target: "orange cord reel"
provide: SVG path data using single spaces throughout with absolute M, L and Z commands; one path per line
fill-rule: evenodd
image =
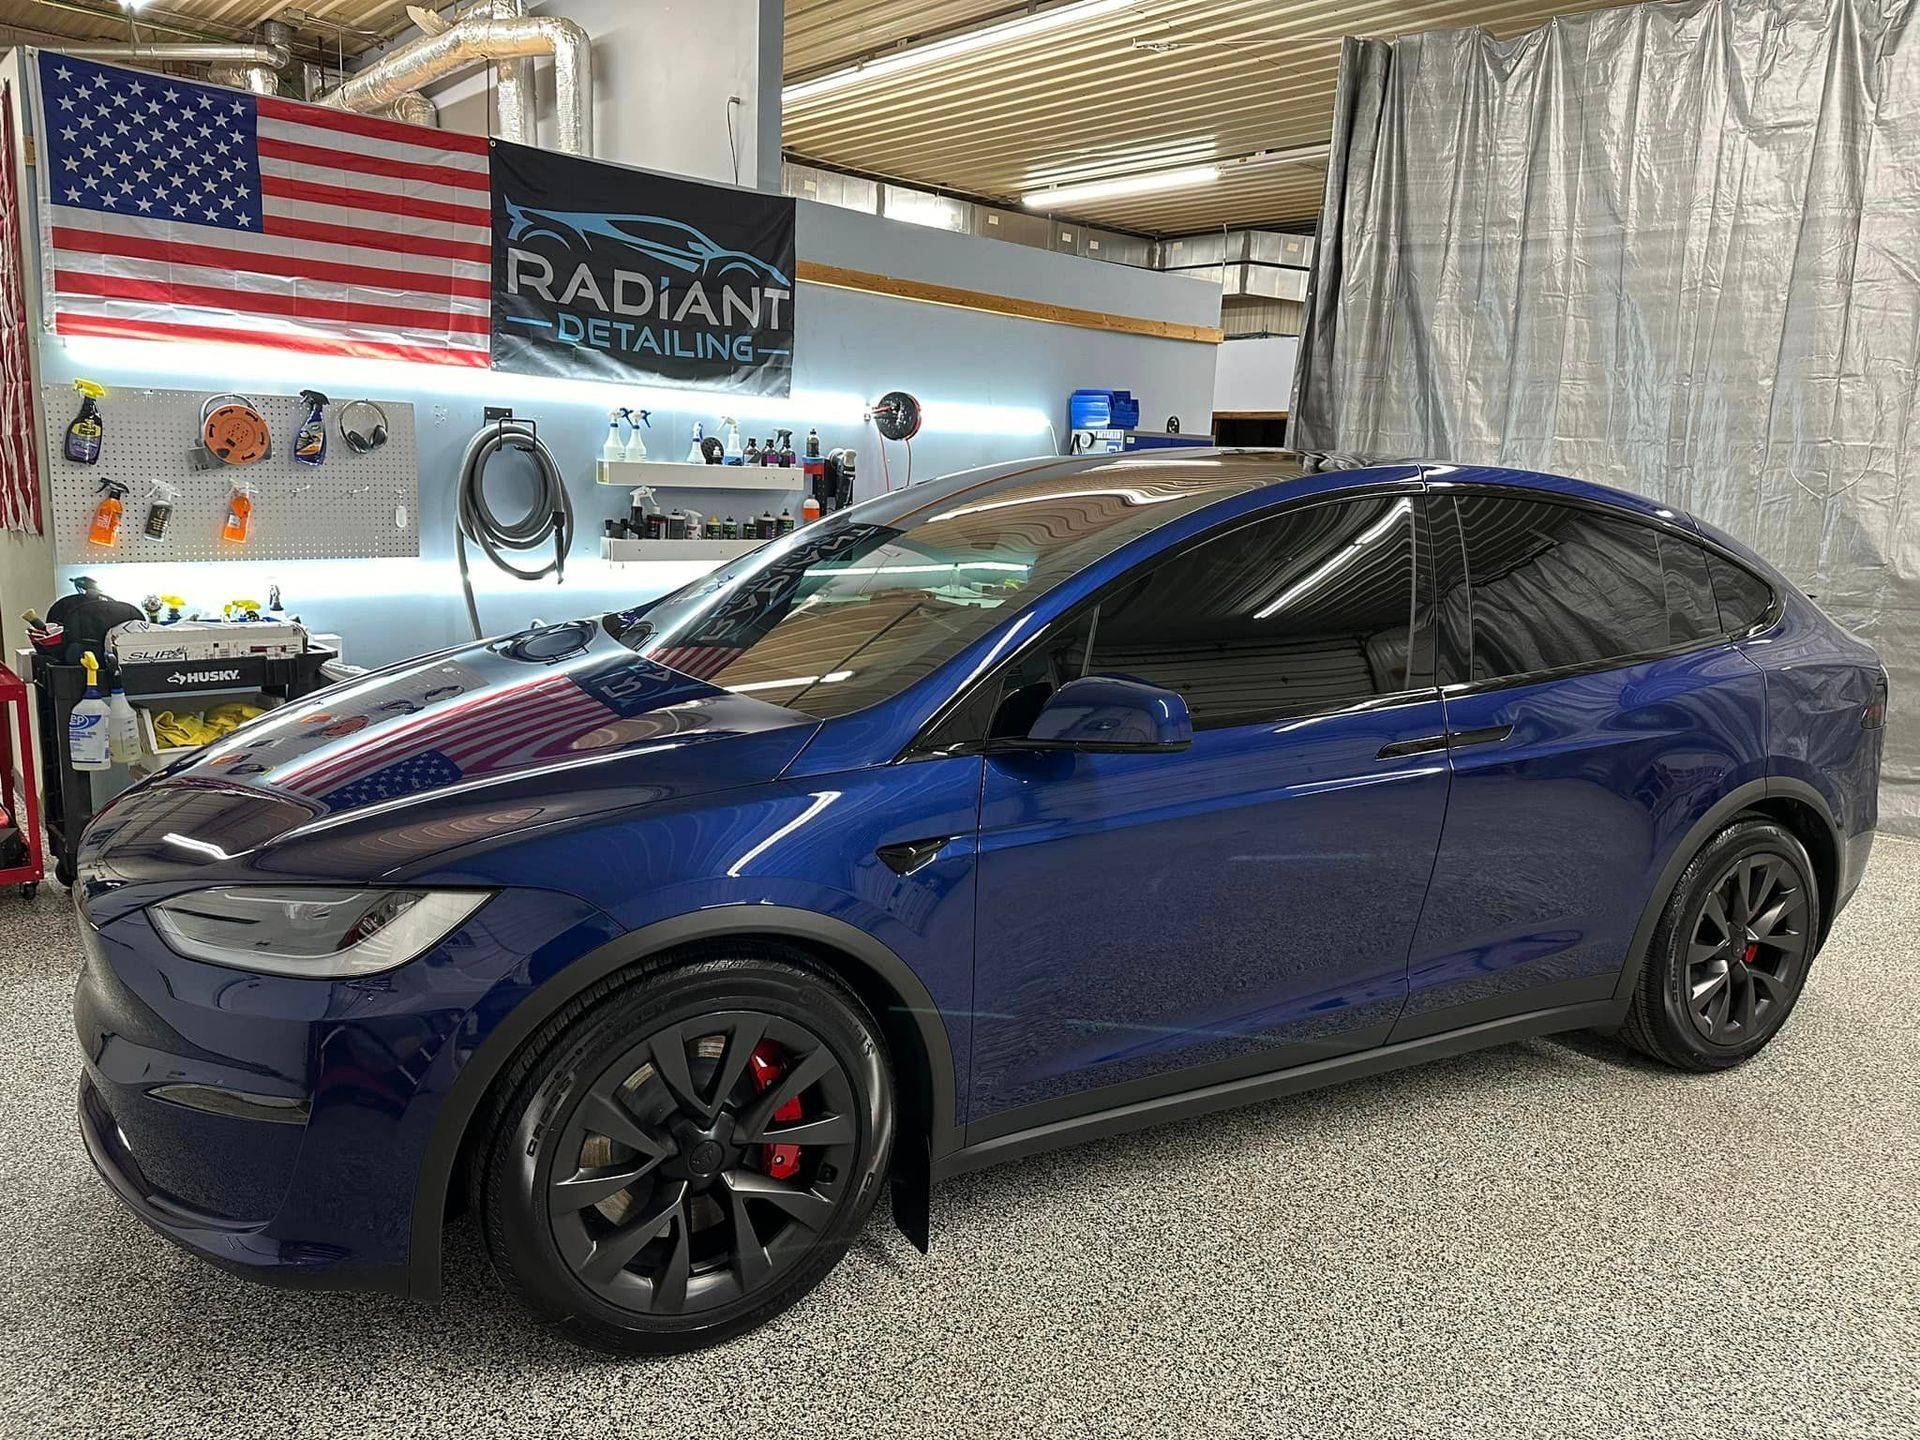
M 265 419 L 256 407 L 241 396 L 224 395 L 212 397 L 202 408 L 201 443 L 208 455 L 222 463 L 234 466 L 252 465 L 268 457 L 271 452 L 271 431 Z

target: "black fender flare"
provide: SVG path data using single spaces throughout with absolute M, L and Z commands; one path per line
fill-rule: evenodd
M 623 968 L 690 942 L 730 937 L 786 937 L 831 950 L 890 989 L 913 1022 L 927 1056 L 932 1091 L 926 1154 L 936 1158 L 960 1147 L 960 1130 L 955 1123 L 956 1077 L 950 1038 L 936 1005 L 919 976 L 888 946 L 852 924 L 816 912 L 774 905 L 744 904 L 717 907 L 663 920 L 631 932 L 576 960 L 520 1002 L 467 1060 L 441 1106 L 417 1177 L 412 1211 L 406 1293 L 413 1299 L 438 1300 L 441 1287 L 442 1233 L 446 1201 L 462 1142 L 490 1087 L 525 1041 L 548 1019 L 588 987 Z
M 1690 829 L 1674 847 L 1659 876 L 1637 926 L 1613 998 L 1622 1022 L 1639 980 L 1653 932 L 1672 895 L 1682 872 L 1707 842 L 1741 812 L 1765 800 L 1790 799 L 1808 806 L 1820 817 L 1839 856 L 1845 856 L 1844 842 L 1827 801 L 1811 786 L 1795 778 L 1773 775 L 1747 782 L 1724 794 Z M 1837 897 L 1822 896 L 1830 914 Z

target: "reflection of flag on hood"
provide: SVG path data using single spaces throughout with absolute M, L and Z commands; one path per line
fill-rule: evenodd
M 556 740 L 569 740 L 610 720 L 613 712 L 564 675 L 548 675 L 529 682 L 481 692 L 472 697 L 407 716 L 307 766 L 296 765 L 272 781 L 278 786 L 318 795 L 331 808 L 351 808 L 443 786 L 463 778 L 514 768 Z
M 711 687 L 677 678 L 654 664 L 631 660 L 579 675 L 549 673 L 391 719 L 347 744 L 317 755 L 310 763 L 296 762 L 268 778 L 273 786 L 319 797 L 332 809 L 352 808 L 434 789 L 463 779 L 508 772 L 575 749 L 582 739 L 620 719 L 714 694 Z

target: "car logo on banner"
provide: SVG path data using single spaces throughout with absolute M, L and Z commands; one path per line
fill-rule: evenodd
M 795 257 L 795 202 L 788 198 L 696 182 L 495 141 L 492 145 L 493 250 L 492 363 L 496 370 L 654 381 L 784 396 L 791 386 Z

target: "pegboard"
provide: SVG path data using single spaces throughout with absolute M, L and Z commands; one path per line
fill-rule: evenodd
M 63 454 L 65 431 L 80 403 L 71 386 L 43 386 L 43 411 L 48 440 L 50 508 L 58 563 L 94 566 L 130 562 L 260 561 L 418 556 L 419 552 L 419 494 L 414 412 L 411 403 L 372 397 L 387 415 L 388 443 L 368 455 L 357 454 L 340 438 L 338 408 L 357 396 L 337 395 L 327 411 L 328 454 L 320 467 L 292 461 L 294 437 L 308 410 L 298 396 L 244 392 L 271 426 L 273 453 L 255 465 L 198 470 L 190 457 L 203 404 L 213 392 L 133 388 L 111 388 L 101 404 L 105 440 L 98 465 L 75 464 Z M 87 536 L 103 478 L 119 480 L 129 488 L 119 539 L 111 548 L 89 544 Z M 252 486 L 254 502 L 249 539 L 239 544 L 223 541 L 220 533 L 233 483 L 238 478 Z M 164 540 L 148 541 L 142 533 L 153 481 L 163 481 L 179 490 Z

